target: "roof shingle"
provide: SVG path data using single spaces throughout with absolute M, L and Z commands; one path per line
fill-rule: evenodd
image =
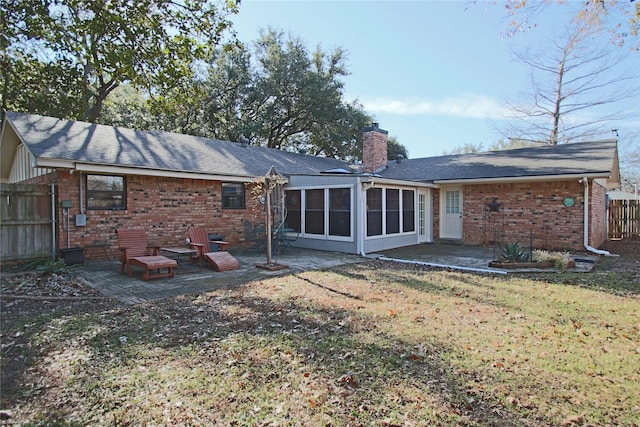
M 174 133 L 153 131 L 148 132 L 76 121 L 70 121 L 30 114 L 7 112 L 7 116 L 20 138 L 37 158 L 62 159 L 91 164 L 112 165 L 174 171 L 250 177 L 264 176 L 272 165 L 280 173 L 286 175 L 318 174 L 324 170 L 349 167 L 344 162 L 334 159 L 306 155 L 261 147 Z

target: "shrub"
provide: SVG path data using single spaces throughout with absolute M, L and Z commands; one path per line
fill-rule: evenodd
M 567 252 L 551 252 L 543 250 L 534 250 L 532 254 L 532 262 L 553 262 L 554 266 L 562 269 L 566 269 L 572 261 L 571 255 Z
M 525 248 L 521 247 L 519 243 L 516 242 L 507 244 L 502 250 L 502 260 L 509 262 L 525 262 L 529 260 L 530 252 Z

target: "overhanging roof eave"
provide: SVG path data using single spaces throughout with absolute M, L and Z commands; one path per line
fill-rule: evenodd
M 568 174 L 546 175 L 533 175 L 523 176 L 501 177 L 466 178 L 462 179 L 448 179 L 434 180 L 433 182 L 440 185 L 445 184 L 449 184 L 494 183 L 517 182 L 531 182 L 548 181 L 550 180 L 557 181 L 588 178 L 592 179 L 597 178 L 611 178 L 611 171 L 604 171 L 602 172 L 574 173 Z
M 175 178 L 200 179 L 214 181 L 241 182 L 252 182 L 256 177 L 248 175 L 236 175 L 220 174 L 191 171 L 182 171 L 158 169 L 139 167 L 86 163 L 55 159 L 39 159 L 35 162 L 37 167 L 58 169 L 65 169 L 88 173 L 114 174 L 151 176 Z
M 431 182 L 427 181 L 417 181 L 394 179 L 386 178 L 375 176 L 365 176 L 361 177 L 361 182 L 367 182 L 375 184 L 382 184 L 391 185 L 408 186 L 426 188 L 437 188 L 437 185 Z

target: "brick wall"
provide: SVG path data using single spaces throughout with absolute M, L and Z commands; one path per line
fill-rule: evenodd
M 72 175 L 66 172 L 58 172 L 57 177 L 58 200 L 71 200 L 73 205 L 71 209 L 70 247 L 84 246 L 97 242 L 105 242 L 110 244 L 114 254 L 117 254 L 117 239 L 116 230 L 121 227 L 145 229 L 150 244 L 162 246 L 184 246 L 188 227 L 193 226 L 202 226 L 210 233 L 222 234 L 226 240 L 231 243 L 231 247 L 246 244 L 244 237 L 244 221 L 248 220 L 253 224 L 264 221 L 263 206 L 252 198 L 249 186 L 245 188 L 245 201 L 246 209 L 223 209 L 221 205 L 221 182 L 195 179 L 185 179 L 132 175 L 126 177 L 127 210 L 86 210 L 86 227 L 75 227 L 75 215 L 80 213 L 80 173 Z M 63 213 L 58 201 L 57 213 L 59 227 L 58 238 L 60 248 L 65 248 L 67 244 L 67 234 L 62 228 Z M 104 255 L 95 251 L 95 258 Z
M 387 152 L 388 132 L 379 128 L 377 123 L 375 123 L 370 127 L 363 129 L 363 171 L 371 173 L 379 171 L 382 167 L 387 165 Z
M 433 189 L 431 192 L 433 200 L 432 199 L 433 229 L 433 241 L 439 240 L 440 236 L 439 232 L 440 230 L 440 193 L 437 189 Z
M 596 248 L 606 241 L 608 237 L 607 228 L 606 195 L 606 188 L 594 181 L 590 187 L 590 191 L 589 232 L 589 245 Z
M 499 244 L 515 242 L 528 246 L 533 237 L 533 247 L 541 249 L 568 250 L 583 250 L 583 186 L 576 180 L 571 181 L 555 181 L 532 183 L 517 183 L 468 185 L 464 187 L 463 200 L 463 239 L 465 243 L 478 244 L 491 244 L 495 241 Z M 490 212 L 487 206 L 495 197 L 502 204 L 498 212 Z M 564 206 L 563 201 L 567 197 L 575 198 L 575 204 L 571 207 Z

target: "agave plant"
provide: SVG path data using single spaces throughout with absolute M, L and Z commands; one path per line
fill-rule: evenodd
M 530 253 L 527 249 L 522 247 L 519 243 L 516 242 L 507 244 L 502 249 L 502 260 L 509 262 L 524 262 L 529 261 Z

